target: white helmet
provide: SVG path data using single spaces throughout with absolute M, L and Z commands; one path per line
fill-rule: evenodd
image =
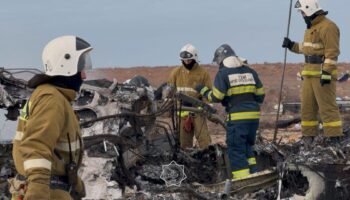
M 319 1 L 317 0 L 298 0 L 295 5 L 295 9 L 296 8 L 300 11 L 304 12 L 306 16 L 310 17 L 311 16 L 318 11 L 322 10 L 322 9 L 319 4 Z
M 197 49 L 191 44 L 187 44 L 181 48 L 180 53 L 180 59 L 183 60 L 188 60 L 192 59 L 196 61 L 198 63 L 199 61 L 198 60 Z
M 44 66 L 45 74 L 49 76 L 73 76 L 78 72 L 84 69 L 91 69 L 92 65 L 91 60 L 89 53 L 92 49 L 91 45 L 87 42 L 80 38 L 75 36 L 61 36 L 49 42 L 45 47 L 42 54 L 42 58 Z

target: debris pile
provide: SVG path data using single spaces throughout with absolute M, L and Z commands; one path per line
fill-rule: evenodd
M 14 167 L 14 163 L 12 159 L 12 146 L 10 143 L 6 142 L 7 143 L 3 142 L 0 141 L 0 199 L 4 199 L 5 200 L 10 199 L 9 189 L 7 179 L 10 177 L 14 177 L 16 173 L 16 171 Z

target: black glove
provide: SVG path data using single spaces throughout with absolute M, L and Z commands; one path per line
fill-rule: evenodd
M 326 84 L 330 84 L 331 82 L 331 74 L 326 71 L 322 70 L 320 82 L 322 87 L 323 86 Z
M 296 42 L 291 41 L 289 38 L 285 37 L 283 41 L 282 47 L 285 48 L 289 48 L 287 49 L 291 50 L 295 43 Z
M 209 88 L 201 84 L 200 84 L 196 86 L 195 89 L 195 90 L 203 96 L 205 96 L 205 95 L 209 90 Z

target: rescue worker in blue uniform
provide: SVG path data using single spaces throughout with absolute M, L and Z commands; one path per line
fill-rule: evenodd
M 256 133 L 259 125 L 260 111 L 260 106 L 263 102 L 265 96 L 262 82 L 260 80 L 256 71 L 247 66 L 241 58 L 237 56 L 231 47 L 226 44 L 222 44 L 215 52 L 213 62 L 219 65 L 219 71 L 217 72 L 212 90 L 202 85 L 197 85 L 196 90 L 198 91 L 211 102 L 221 102 L 225 108 L 227 115 L 227 137 L 226 135 L 227 151 L 232 172 L 233 179 L 239 179 L 248 176 L 249 174 L 257 172 L 256 161 L 253 151 L 253 146 L 255 143 Z

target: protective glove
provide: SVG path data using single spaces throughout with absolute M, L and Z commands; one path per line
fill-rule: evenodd
M 203 96 L 205 96 L 205 95 L 209 90 L 209 88 L 201 84 L 200 84 L 196 86 L 195 89 L 195 90 Z
M 285 48 L 289 48 L 287 49 L 291 50 L 295 43 L 296 42 L 291 41 L 289 38 L 285 37 L 283 41 L 282 47 Z
M 326 84 L 330 84 L 331 82 L 331 74 L 326 71 L 322 70 L 320 82 L 321 86 L 324 86 Z

